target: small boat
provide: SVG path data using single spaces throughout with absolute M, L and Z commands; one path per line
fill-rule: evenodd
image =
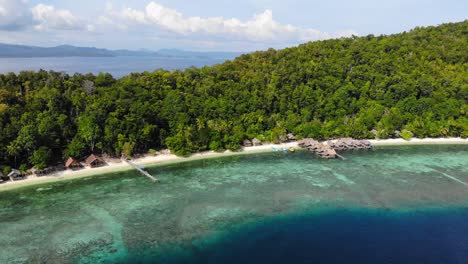
M 294 153 L 295 152 L 295 148 L 291 147 L 289 148 L 289 152 Z

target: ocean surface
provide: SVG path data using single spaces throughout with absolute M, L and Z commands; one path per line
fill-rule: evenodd
M 37 71 L 41 69 L 49 71 L 50 70 L 69 73 L 69 74 L 80 73 L 84 74 L 89 73 L 97 74 L 101 72 L 106 73 L 110 73 L 116 78 L 121 77 L 133 72 L 154 71 L 158 69 L 172 70 L 189 68 L 193 66 L 198 67 L 208 66 L 224 62 L 226 58 L 189 58 L 167 57 L 122 56 L 118 57 L 67 57 L 63 58 L 57 57 L 31 58 L 0 58 L 0 73 L 7 73 L 12 72 L 17 73 L 28 70 Z
M 134 171 L 130 171 L 24 188 L 19 190 L 0 192 L 0 263 L 325 263 L 422 263 L 468 263 L 468 145 L 437 145 L 433 146 L 412 146 L 382 147 L 366 152 L 344 152 L 345 160 L 322 160 L 307 152 L 287 153 L 280 152 L 243 155 L 192 161 L 146 168 L 161 179 L 161 184 L 154 184 Z

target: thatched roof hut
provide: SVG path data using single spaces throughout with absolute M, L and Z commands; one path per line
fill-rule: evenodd
M 259 146 L 262 145 L 261 141 L 259 139 L 255 138 L 252 140 L 252 144 L 255 146 Z
M 20 171 L 16 169 L 12 169 L 10 173 L 6 176 L 9 177 L 11 181 L 14 181 L 16 177 L 17 178 L 22 176 L 22 175 Z
M 320 143 L 317 141 L 311 138 L 304 138 L 298 142 L 299 146 L 304 147 L 302 148 L 312 149 L 316 149 Z
M 10 173 L 9 172 L 8 177 L 13 176 L 20 176 L 21 174 L 21 172 L 20 171 L 16 169 L 12 169 Z
M 105 163 L 104 161 L 93 154 L 92 154 L 85 160 L 85 164 L 90 167 L 94 168 L 95 167 L 99 167 L 105 165 Z
M 281 143 L 287 142 L 288 140 L 287 136 L 285 135 L 280 135 L 278 138 Z
M 295 141 L 296 139 L 296 138 L 292 133 L 288 133 L 290 134 L 287 134 L 287 139 L 290 141 Z
M 69 157 L 65 164 L 65 167 L 68 169 L 77 169 L 81 168 L 81 166 L 80 162 L 79 162 L 73 158 L 71 157 Z
M 308 150 L 318 155 L 323 158 L 331 159 L 337 157 L 337 153 L 336 152 L 330 145 L 326 145 L 319 142 L 311 138 L 306 138 L 304 139 L 303 139 L 298 142 L 299 146 Z
M 331 149 L 326 149 L 325 151 L 322 155 L 322 157 L 330 159 L 333 159 L 337 157 L 337 154 L 335 150 L 330 148 Z
M 365 140 L 357 140 L 350 138 L 341 138 L 343 139 L 339 139 L 334 142 L 330 141 L 328 143 L 330 147 L 334 149 L 339 151 L 342 150 L 354 150 L 367 149 L 371 149 L 372 147 L 371 143 L 369 141 Z

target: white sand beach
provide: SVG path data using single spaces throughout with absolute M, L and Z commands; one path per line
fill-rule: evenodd
M 107 165 L 99 168 L 91 168 L 87 167 L 80 170 L 73 171 L 71 170 L 62 171 L 39 177 L 33 176 L 29 176 L 25 179 L 12 182 L 6 182 L 0 185 L 0 191 L 9 190 L 33 185 L 81 178 L 100 175 L 108 173 L 130 170 L 134 169 L 125 162 L 117 162 L 113 161 L 106 161 Z M 187 157 L 179 157 L 172 154 L 146 155 L 145 157 L 133 160 L 136 165 L 153 165 L 185 162 L 187 161 L 225 156 L 250 154 L 254 153 L 269 152 L 276 150 L 295 148 L 299 148 L 297 141 L 283 144 L 267 144 L 259 146 L 244 147 L 239 151 L 235 152 L 229 151 L 219 152 L 209 151 L 197 153 Z M 368 140 L 375 146 L 380 146 L 434 144 L 468 144 L 468 139 L 456 138 L 426 138 L 424 139 L 412 139 L 408 141 L 400 139 Z
M 468 144 L 468 139 L 458 138 L 427 138 L 421 139 L 417 138 L 413 138 L 409 141 L 400 138 L 399 139 L 395 139 L 373 140 L 368 140 L 375 146 L 380 146 L 401 145 L 410 145 L 431 144 Z

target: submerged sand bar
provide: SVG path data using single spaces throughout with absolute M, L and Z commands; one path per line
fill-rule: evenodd
M 124 171 L 133 169 L 129 164 L 122 162 L 107 162 L 108 166 L 97 168 L 86 168 L 76 171 L 67 170 L 40 177 L 29 176 L 27 179 L 13 182 L 7 182 L 0 185 L 0 191 L 10 190 L 40 184 L 68 180 L 93 176 L 115 172 Z M 299 148 L 297 141 L 283 144 L 269 144 L 258 146 L 244 147 L 238 152 L 227 151 L 221 152 L 208 151 L 194 154 L 188 157 L 181 157 L 171 154 L 163 154 L 155 156 L 148 156 L 132 161 L 138 165 L 152 165 L 176 163 L 209 158 L 213 158 L 225 156 L 250 154 L 273 151 L 277 149 Z M 468 139 L 456 138 L 427 138 L 423 139 L 412 139 L 408 141 L 400 139 L 368 140 L 375 146 L 386 146 L 443 144 L 464 144 L 468 145 Z

